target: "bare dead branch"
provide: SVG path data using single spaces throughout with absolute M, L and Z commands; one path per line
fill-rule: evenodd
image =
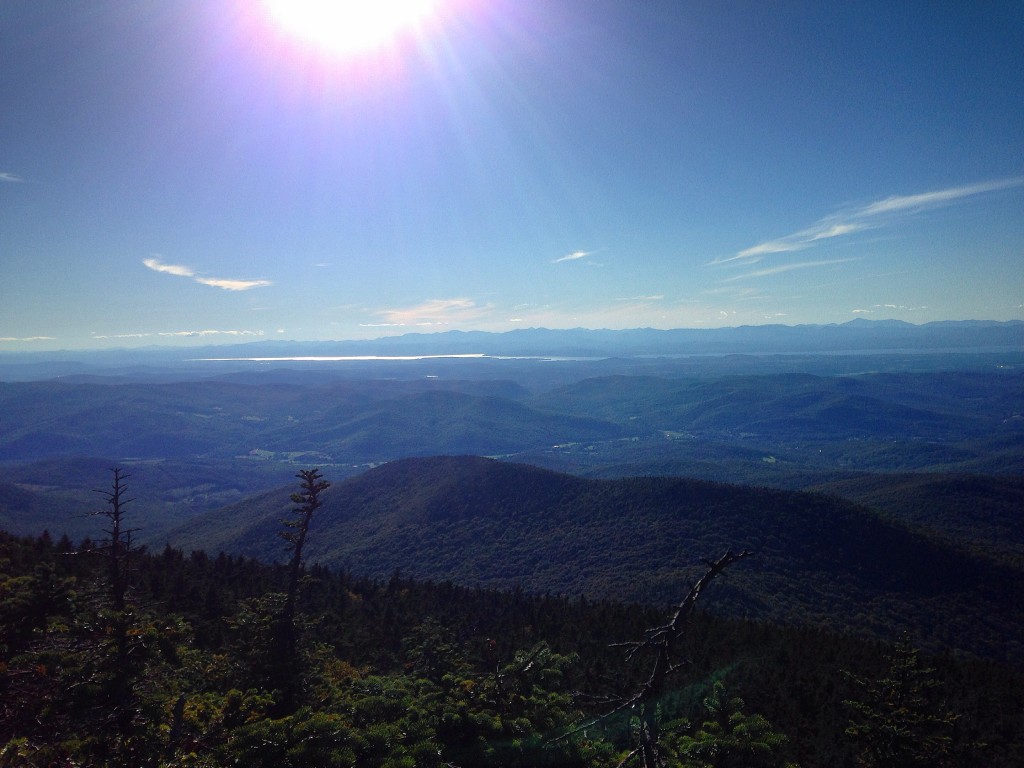
M 613 644 L 626 649 L 625 660 L 632 661 L 640 652 L 651 651 L 654 657 L 648 677 L 634 694 L 618 703 L 615 707 L 560 736 L 556 741 L 568 738 L 608 720 L 628 710 L 635 710 L 640 721 L 637 747 L 620 762 L 620 768 L 638 757 L 643 768 L 654 768 L 663 764 L 658 751 L 659 732 L 655 713 L 657 701 L 664 695 L 668 678 L 689 664 L 689 660 L 677 658 L 677 644 L 685 635 L 689 620 L 700 597 L 709 584 L 733 564 L 752 555 L 751 551 L 745 549 L 737 554 L 730 550 L 714 561 L 705 561 L 707 569 L 675 608 L 668 623 L 647 629 L 642 640 Z

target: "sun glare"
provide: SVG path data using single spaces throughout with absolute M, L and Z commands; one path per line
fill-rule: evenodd
M 340 55 L 347 55 L 369 51 L 391 42 L 403 32 L 424 20 L 432 11 L 437 0 L 265 0 L 270 15 L 282 29 L 312 45 Z

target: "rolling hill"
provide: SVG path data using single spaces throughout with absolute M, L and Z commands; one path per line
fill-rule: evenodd
M 1020 435 L 1024 432 L 1021 416 L 1024 409 L 1024 386 L 1019 375 L 960 372 L 936 372 L 927 374 L 872 373 L 855 376 L 822 376 L 795 374 L 728 376 L 710 380 L 623 376 L 590 379 L 540 395 L 529 402 L 534 407 L 567 414 L 581 413 L 618 422 L 641 422 L 655 430 L 742 434 L 783 439 L 793 437 L 804 439 L 908 438 L 946 440 L 1004 432 Z
M 369 380 L 356 383 L 339 382 L 320 387 L 279 384 L 250 385 L 212 381 L 166 384 L 111 384 L 47 382 L 0 384 L 0 461 L 25 461 L 56 456 L 105 456 L 136 458 L 232 457 L 260 450 L 286 454 L 315 451 L 320 461 L 375 462 L 412 454 L 425 455 L 448 452 L 504 453 L 569 441 L 615 439 L 628 433 L 622 427 L 587 416 L 544 414 L 507 397 L 468 393 L 464 389 L 493 390 L 492 386 L 464 387 L 448 382 L 442 392 L 434 380 L 409 384 Z
M 729 549 L 751 548 L 758 554 L 753 563 L 719 586 L 715 608 L 732 615 L 890 637 L 902 628 L 920 633 L 924 645 L 1019 661 L 1024 659 L 1024 609 L 1018 604 L 1024 581 L 1021 570 L 992 563 L 845 501 L 826 495 L 741 487 L 675 478 L 584 479 L 525 466 L 472 457 L 438 457 L 397 461 L 336 484 L 325 495 L 307 546 L 308 560 L 382 578 L 398 572 L 411 577 L 497 588 L 518 586 L 536 592 L 602 597 L 666 605 L 688 589 L 694 566 Z M 276 535 L 289 508 L 289 489 L 281 489 L 205 514 L 166 537 L 175 546 L 231 551 L 269 559 L 280 558 L 284 550 Z
M 371 464 L 412 456 L 451 454 L 518 456 L 532 463 L 551 464 L 537 453 L 560 448 L 576 454 L 565 468 L 633 464 L 635 475 L 668 461 L 700 459 L 703 449 L 745 460 L 748 476 L 761 482 L 761 460 L 830 472 L 837 470 L 1019 473 L 1024 453 L 1024 385 L 1016 372 L 944 372 L 921 374 L 876 373 L 853 376 L 820 376 L 798 373 L 713 377 L 599 376 L 535 394 L 510 381 L 452 381 L 426 377 L 415 381 L 347 380 L 312 375 L 303 385 L 293 376 L 254 377 L 251 384 L 235 380 L 124 384 L 62 381 L 0 384 L 0 461 L 23 462 L 59 456 L 102 456 L 116 459 L 226 459 L 250 455 L 319 464 Z M 742 471 L 729 480 L 748 480 Z
M 892 518 L 913 526 L 925 527 L 950 542 L 1012 563 L 1019 567 L 1024 564 L 1024 476 L 1006 476 L 921 474 L 869 475 L 847 478 L 822 484 L 816 489 L 838 495 L 876 509 Z
M 38 535 L 47 529 L 55 538 L 65 533 L 75 541 L 88 537 L 95 540 L 103 535 L 103 521 L 91 514 L 102 507 L 103 499 L 94 489 L 108 488 L 110 480 L 110 468 L 119 465 L 124 469 L 131 502 L 127 509 L 131 527 L 137 529 L 136 541 L 152 540 L 167 529 L 181 524 L 196 515 L 290 481 L 296 471 L 291 465 L 268 461 L 252 462 L 207 460 L 197 461 L 169 459 L 126 463 L 96 457 L 58 457 L 25 463 L 0 465 L 0 529 L 20 535 Z

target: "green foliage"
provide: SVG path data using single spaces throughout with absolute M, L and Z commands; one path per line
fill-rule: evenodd
M 376 582 L 314 566 L 299 588 L 305 619 L 295 710 L 282 715 L 276 711 L 279 693 L 267 680 L 274 618 L 285 600 L 288 569 L 230 556 L 185 555 L 172 549 L 136 557 L 130 601 L 135 715 L 119 758 L 107 683 L 115 634 L 99 558 L 67 554 L 51 540 L 19 540 L 0 534 L 0 582 L 14 600 L 0 602 L 0 634 L 9 640 L 0 657 L 0 766 L 89 765 L 217 766 L 224 765 L 510 766 L 549 765 L 612 768 L 631 746 L 617 722 L 571 734 L 571 724 L 590 720 L 606 710 L 608 690 L 631 691 L 646 679 L 646 670 L 623 666 L 620 648 L 608 647 L 658 624 L 660 612 L 613 603 L 470 589 L 400 578 Z M 695 613 L 679 655 L 693 662 L 659 702 L 660 715 L 680 727 L 665 729 L 673 760 L 684 766 L 683 746 L 717 740 L 774 745 L 773 733 L 789 737 L 771 756 L 810 765 L 851 766 L 859 747 L 845 732 L 844 700 L 862 700 L 859 685 L 839 672 L 845 668 L 868 680 L 887 676 L 884 648 L 825 632 L 725 620 Z M 940 658 L 929 660 L 949 710 L 957 713 L 954 744 L 986 743 L 954 764 L 1011 767 L 1024 761 L 1024 732 L 1016 715 L 1024 705 L 1024 676 L 1017 668 Z M 720 694 L 722 720 L 701 710 L 701 696 L 727 667 L 730 689 L 743 694 L 749 709 Z
M 554 653 L 546 643 L 539 643 L 529 650 L 521 650 L 506 664 L 497 660 L 496 645 L 486 641 L 483 660 L 490 669 L 467 674 L 450 674 L 443 679 L 445 694 L 437 738 L 444 744 L 443 755 L 454 764 L 487 766 L 586 765 L 584 755 L 588 751 L 582 742 L 553 740 L 577 717 L 571 698 L 562 686 L 566 670 L 574 661 L 572 657 Z
M 904 635 L 896 645 L 888 659 L 889 665 L 885 675 L 876 679 L 854 678 L 859 690 L 858 698 L 846 702 L 852 711 L 851 723 L 846 732 L 859 744 L 859 764 L 871 768 L 912 768 L 916 766 L 939 766 L 954 765 L 954 728 L 958 718 L 941 702 L 938 682 L 934 677 L 935 670 L 921 666 L 918 652 Z
M 699 727 L 691 733 L 683 733 L 675 738 L 671 748 L 682 766 L 689 768 L 782 768 L 791 764 L 784 761 L 781 754 L 788 738 L 775 730 L 763 715 L 743 713 L 744 701 L 738 697 L 728 697 L 723 681 L 716 681 L 710 694 L 704 701 L 706 713 Z

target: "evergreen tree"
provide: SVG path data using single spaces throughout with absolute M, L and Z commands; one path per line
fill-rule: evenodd
M 694 734 L 680 737 L 674 748 L 682 766 L 689 768 L 775 768 L 786 765 L 780 754 L 787 737 L 774 730 L 768 720 L 759 714 L 748 715 L 743 712 L 744 702 L 740 697 L 728 697 L 723 681 L 715 681 L 711 694 L 704 700 L 707 716 Z
M 105 518 L 109 527 L 105 529 L 106 539 L 96 551 L 106 560 L 106 587 L 109 598 L 109 608 L 101 613 L 109 628 L 109 649 L 106 661 L 110 665 L 103 681 L 116 735 L 113 750 L 118 764 L 129 764 L 129 743 L 133 728 L 136 711 L 134 680 L 140 670 L 136 659 L 132 657 L 132 616 L 127 600 L 133 556 L 132 535 L 136 530 L 126 526 L 126 506 L 134 500 L 127 498 L 127 477 L 119 467 L 111 468 L 112 479 L 110 489 L 95 491 L 104 497 L 106 505 L 94 514 Z
M 301 491 L 291 495 L 291 501 L 297 505 L 293 511 L 297 516 L 292 519 L 282 521 L 290 530 L 282 532 L 280 536 L 288 542 L 288 548 L 292 554 L 288 569 L 289 576 L 287 592 L 287 600 L 285 610 L 288 618 L 294 617 L 294 613 L 302 567 L 303 550 L 314 512 L 322 505 L 319 495 L 331 485 L 323 478 L 318 468 L 302 470 L 295 476 L 301 480 Z
M 287 529 L 279 534 L 288 544 L 291 556 L 288 566 L 288 579 L 284 602 L 276 622 L 274 649 L 275 664 L 273 685 L 280 693 L 276 714 L 289 714 L 296 709 L 301 685 L 301 665 L 298 652 L 298 629 L 296 617 L 296 608 L 302 572 L 304 547 L 314 513 L 322 504 L 320 496 L 331 484 L 322 477 L 318 468 L 299 471 L 296 476 L 301 480 L 300 491 L 291 495 L 291 501 L 297 505 L 293 510 L 296 516 L 282 521 Z
M 868 768 L 916 768 L 924 766 L 940 767 L 953 764 L 953 728 L 957 717 L 937 699 L 939 682 L 934 678 L 934 669 L 921 667 L 918 651 L 904 634 L 888 657 L 889 667 L 883 677 L 871 680 L 850 676 L 862 694 L 858 699 L 845 701 L 852 711 L 851 723 L 845 732 L 859 745 L 859 764 Z

